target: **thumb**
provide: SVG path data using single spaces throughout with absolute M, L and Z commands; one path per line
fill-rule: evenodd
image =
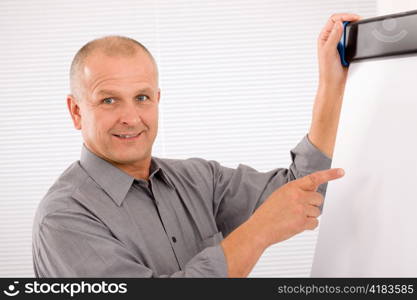
M 331 180 L 337 179 L 344 176 L 344 170 L 340 168 L 332 168 L 334 169 L 330 169 L 316 172 L 303 177 L 295 181 L 298 186 L 302 189 L 306 191 L 316 191 L 317 188 L 322 184 L 327 182 Z

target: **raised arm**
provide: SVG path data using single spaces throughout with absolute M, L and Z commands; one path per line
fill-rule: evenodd
M 354 14 L 333 14 L 321 32 L 318 39 L 319 80 L 319 84 L 314 105 L 311 125 L 309 133 L 310 141 L 326 155 L 332 157 L 334 148 L 342 103 L 348 68 L 342 66 L 337 49 L 337 45 L 342 35 L 343 30 L 342 21 L 357 21 L 360 17 Z

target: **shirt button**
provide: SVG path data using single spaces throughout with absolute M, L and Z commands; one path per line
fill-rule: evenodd
M 173 235 L 172 240 L 175 244 L 176 243 L 176 239 Z

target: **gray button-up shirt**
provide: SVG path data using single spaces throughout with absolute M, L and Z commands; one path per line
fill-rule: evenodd
M 181 160 L 152 157 L 149 180 L 136 179 L 95 155 L 83 146 L 80 160 L 69 166 L 48 191 L 38 208 L 34 221 L 33 236 L 33 253 L 34 269 L 36 277 L 227 277 L 227 265 L 220 241 L 251 216 L 254 211 L 273 191 L 289 181 L 306 175 L 315 171 L 330 168 L 331 160 L 310 143 L 307 136 L 291 151 L 292 162 L 289 169 L 279 168 L 266 172 L 259 172 L 245 165 L 240 165 L 235 169 L 222 166 L 217 162 L 196 158 Z M 318 190 L 324 194 L 326 186 L 322 185 Z

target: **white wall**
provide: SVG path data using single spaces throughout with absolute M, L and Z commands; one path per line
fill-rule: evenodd
M 378 0 L 377 3 L 377 14 L 379 15 L 383 15 L 395 13 L 412 10 L 416 10 L 417 8 L 417 0 Z
M 33 276 L 31 253 L 31 230 L 33 215 L 38 203 L 59 174 L 72 162 L 79 158 L 81 140 L 79 132 L 73 129 L 66 109 L 65 96 L 68 91 L 67 73 L 73 54 L 87 41 L 107 34 L 120 34 L 129 36 L 143 42 L 154 54 L 160 66 L 162 95 L 161 104 L 161 127 L 154 149 L 154 156 L 181 158 L 195 156 L 217 160 L 226 165 L 234 167 L 241 162 L 262 170 L 288 166 L 290 162 L 289 151 L 308 130 L 317 81 L 316 44 L 317 35 L 330 14 L 337 12 L 355 12 L 365 16 L 373 16 L 377 10 L 375 0 L 311 0 L 286 1 L 250 0 L 210 1 L 176 0 L 109 1 L 3 0 L 0 4 L 0 89 L 2 96 L 0 116 L 0 277 Z M 251 276 L 309 276 L 317 231 L 304 233 L 268 249 L 253 271 Z

